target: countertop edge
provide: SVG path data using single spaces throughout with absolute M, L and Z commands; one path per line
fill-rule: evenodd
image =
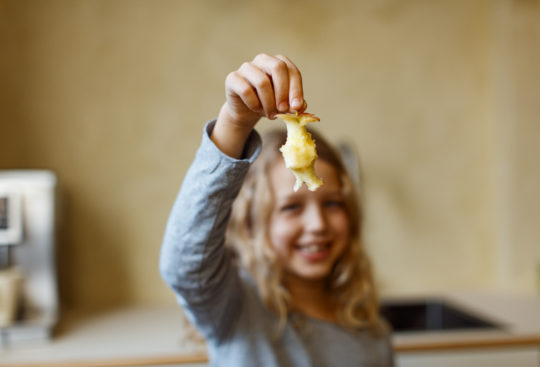
M 487 338 L 474 340 L 475 339 L 459 340 L 447 340 L 420 342 L 422 341 L 394 343 L 394 352 L 399 353 L 424 352 L 446 351 L 470 349 L 512 348 L 535 346 L 540 348 L 540 335 L 521 336 L 509 335 L 504 337 Z

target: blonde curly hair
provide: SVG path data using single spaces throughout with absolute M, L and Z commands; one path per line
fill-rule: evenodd
M 279 149 L 286 141 L 286 133 L 282 130 L 274 130 L 263 135 L 263 147 L 260 155 L 249 170 L 246 179 L 234 204 L 227 230 L 227 244 L 233 251 L 239 262 L 252 276 L 257 286 L 264 304 L 278 315 L 280 322 L 279 330 L 283 329 L 292 306 L 290 293 L 282 284 L 283 270 L 269 239 L 268 229 L 274 201 L 272 188 L 270 184 L 269 174 L 272 164 L 278 159 L 282 159 Z M 366 328 L 376 333 L 385 331 L 386 327 L 379 317 L 379 303 L 372 273 L 372 269 L 362 241 L 362 211 L 353 181 L 348 173 L 338 152 L 321 136 L 311 129 L 310 132 L 316 142 L 319 158 L 334 166 L 338 173 L 346 204 L 346 208 L 351 224 L 351 242 L 344 253 L 335 264 L 327 280 L 327 289 L 329 295 L 337 306 L 338 324 L 350 329 Z

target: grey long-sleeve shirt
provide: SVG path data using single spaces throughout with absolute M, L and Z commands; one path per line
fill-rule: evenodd
M 294 313 L 289 316 L 287 325 L 281 334 L 276 334 L 278 318 L 264 306 L 248 276 L 238 270 L 232 261 L 230 252 L 224 245 L 225 232 L 232 204 L 238 193 L 248 169 L 259 153 L 262 141 L 256 131 L 250 135 L 244 153 L 245 159 L 236 160 L 223 154 L 209 138 L 214 123 L 210 122 L 205 128 L 201 145 L 192 164 L 185 177 L 167 224 L 160 257 L 160 270 L 163 278 L 176 294 L 189 319 L 201 332 L 206 340 L 212 366 L 278 366 L 282 367 L 291 366 L 393 366 L 392 348 L 388 336 L 375 337 L 366 330 L 351 331 L 334 324 Z

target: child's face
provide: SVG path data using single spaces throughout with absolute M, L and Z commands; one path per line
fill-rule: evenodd
M 275 200 L 270 220 L 269 234 L 271 243 L 275 250 L 284 268 L 286 276 L 291 275 L 308 280 L 320 280 L 326 278 L 330 273 L 335 262 L 345 250 L 350 241 L 350 223 L 346 209 L 339 179 L 336 169 L 325 161 L 318 159 L 315 164 L 316 173 L 325 181 L 323 185 L 313 192 L 309 191 L 304 185 L 297 192 L 293 190 L 295 179 L 291 171 L 286 168 L 282 160 L 275 163 L 270 170 L 270 178 Z

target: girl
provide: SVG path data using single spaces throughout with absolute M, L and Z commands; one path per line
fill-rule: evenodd
M 262 115 L 274 120 L 276 113 L 303 112 L 306 106 L 303 96 L 301 73 L 287 57 L 261 54 L 226 77 L 226 102 L 222 107 L 217 120 L 206 124 L 201 145 L 185 178 L 169 219 L 161 251 L 160 271 L 167 284 L 173 289 L 192 323 L 200 330 L 207 343 L 212 366 L 392 366 L 393 358 L 389 335 L 378 315 L 378 305 L 369 263 L 361 243 L 360 213 L 352 183 L 338 155 L 320 136 L 314 135 L 319 156 L 314 168 L 325 184 L 312 193 L 305 186 L 294 193 L 294 177 L 284 164 L 278 149 L 285 141 L 285 129 L 265 135 L 261 149 L 261 139 L 253 128 Z

